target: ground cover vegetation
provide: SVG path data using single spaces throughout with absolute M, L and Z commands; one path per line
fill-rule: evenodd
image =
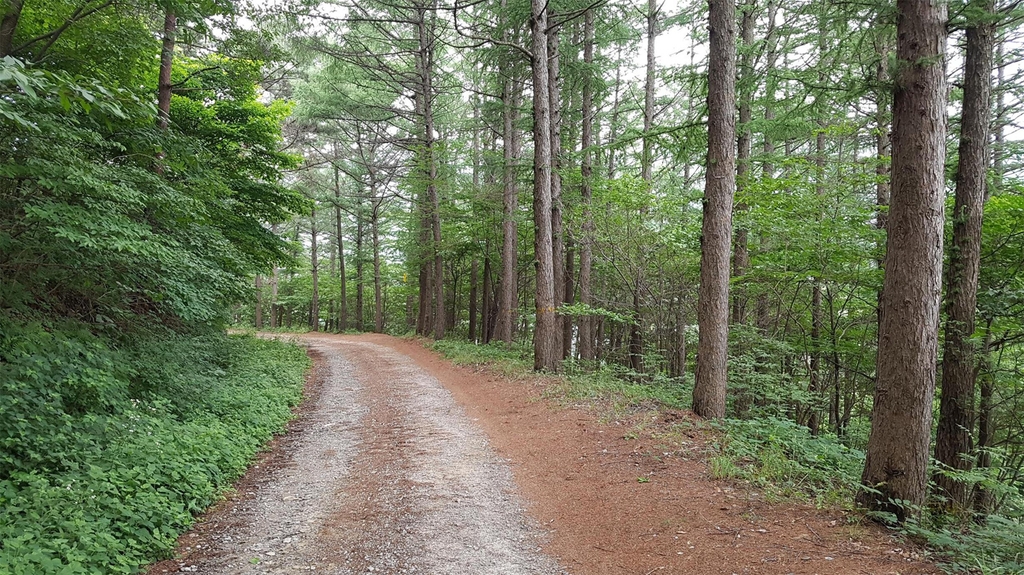
M 230 303 L 251 298 L 251 275 L 291 261 L 294 248 L 268 228 L 310 208 L 304 198 L 284 184 L 283 173 L 300 165 L 300 157 L 283 150 L 281 125 L 291 108 L 261 88 L 276 51 L 266 36 L 236 27 L 241 7 L 229 2 L 69 1 L 12 1 L 0 5 L 0 572 L 16 574 L 132 573 L 170 552 L 177 536 L 199 512 L 221 497 L 274 432 L 281 430 L 299 399 L 308 359 L 297 347 L 224 334 Z
M 571 392 L 648 396 L 727 424 L 721 474 L 753 480 L 776 475 L 816 500 L 855 502 L 874 518 L 925 534 L 948 549 L 985 549 L 959 565 L 984 571 L 1015 570 L 1024 446 L 1020 439 L 1022 213 L 1021 176 L 1021 14 L 1017 3 L 976 0 L 943 3 L 744 0 L 664 3 L 489 0 L 482 2 L 349 2 L 337 0 L 294 11 L 275 22 L 296 65 L 286 91 L 295 97 L 293 150 L 308 159 L 299 181 L 317 208 L 277 229 L 302 249 L 304 257 L 256 278 L 257 297 L 235 310 L 237 321 L 257 326 L 420 333 L 452 345 L 479 343 L 475 352 L 457 347 L 466 361 L 497 361 L 509 372 L 523 366 L 567 374 Z M 996 532 L 1007 538 L 999 543 L 961 543 Z

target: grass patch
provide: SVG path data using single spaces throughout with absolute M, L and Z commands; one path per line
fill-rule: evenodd
M 11 399 L 0 402 L 0 573 L 15 575 L 136 573 L 141 565 L 170 555 L 178 535 L 192 523 L 194 514 L 214 503 L 243 471 L 262 445 L 291 418 L 290 408 L 299 402 L 309 359 L 296 346 L 239 335 L 166 336 L 132 343 L 120 348 L 71 325 L 54 326 L 5 324 L 0 320 L 0 396 Z
M 517 379 L 524 377 L 532 373 L 533 362 L 532 357 L 533 350 L 523 345 L 514 344 L 510 347 L 502 343 L 493 343 L 480 345 L 470 342 L 444 339 L 432 343 L 430 347 L 441 354 L 456 365 L 477 367 L 486 365 L 494 369 L 506 377 Z
M 618 365 L 605 365 L 591 371 L 575 363 L 567 363 L 565 377 L 548 391 L 553 397 L 570 401 L 596 402 L 611 406 L 612 414 L 621 414 L 647 410 L 666 408 L 671 409 L 690 409 L 692 395 L 692 386 L 684 384 L 681 380 L 661 376 L 655 377 L 644 377 Z

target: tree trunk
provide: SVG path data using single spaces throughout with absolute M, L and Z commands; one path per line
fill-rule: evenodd
M 348 327 L 347 324 L 348 313 L 347 308 L 347 296 L 346 273 L 342 227 L 341 196 L 339 177 L 339 169 L 335 166 L 334 171 L 335 213 L 335 222 L 336 226 L 335 233 L 337 242 L 337 254 L 339 266 L 340 292 L 340 298 L 339 321 L 338 330 L 342 332 L 346 331 Z
M 860 491 L 858 501 L 871 509 L 893 513 L 902 522 L 913 510 L 897 501 L 919 506 L 925 500 L 935 378 L 942 263 L 946 116 L 946 87 L 944 63 L 946 36 L 946 3 L 898 0 L 897 55 L 900 65 L 894 94 L 893 117 L 892 192 L 879 331 L 876 385 L 863 482 L 874 491 Z
M 808 427 L 812 435 L 818 435 L 820 424 L 820 411 L 818 402 L 824 390 L 822 381 L 820 364 L 821 360 L 820 348 L 822 321 L 822 291 L 820 282 L 814 278 L 812 289 L 811 316 L 812 320 L 811 333 L 810 367 L 810 392 L 812 404 L 809 408 Z
M 270 328 L 276 328 L 280 326 L 279 317 L 279 306 L 277 302 L 278 292 L 278 272 L 276 264 L 272 272 L 271 297 L 271 302 L 270 311 L 271 315 L 270 320 Z
M 592 210 L 593 139 L 594 95 L 595 74 L 592 68 L 594 61 L 594 9 L 588 9 L 584 15 L 584 61 L 585 65 L 582 97 L 581 162 L 581 195 L 583 207 L 583 232 L 580 244 L 580 302 L 588 306 L 593 306 L 592 285 L 592 268 L 593 260 L 592 251 L 594 239 L 594 224 Z M 594 317 L 586 315 L 579 318 L 579 358 L 585 361 L 595 359 L 594 340 Z
M 364 272 L 364 254 L 363 249 L 365 230 L 364 231 L 363 206 L 362 198 L 360 196 L 357 200 L 356 221 L 357 219 L 356 234 L 356 280 L 357 284 L 356 288 L 356 329 L 361 332 L 365 331 L 364 312 L 364 293 L 365 289 Z
M 468 336 L 469 341 L 476 343 L 478 303 L 478 272 L 479 264 L 478 259 L 474 257 L 471 264 L 470 285 L 469 317 Z
M 519 208 L 516 169 L 519 153 L 518 137 L 515 126 L 518 107 L 518 83 L 509 78 L 505 80 L 503 91 L 503 213 L 502 230 L 503 236 L 501 261 L 502 265 L 499 283 L 498 311 L 495 319 L 494 338 L 507 344 L 512 342 L 514 328 L 517 322 L 518 268 L 518 230 L 516 216 Z
M 425 162 L 427 199 L 430 211 L 432 237 L 434 305 L 433 330 L 435 339 L 442 339 L 445 333 L 444 282 L 444 271 L 442 255 L 440 210 L 437 186 L 437 160 L 435 156 L 435 145 L 433 107 L 433 92 L 434 38 L 433 21 L 428 23 L 428 12 L 433 19 L 433 11 L 421 6 L 417 8 L 417 21 L 419 48 L 417 55 L 417 63 L 420 83 L 423 127 L 423 151 Z
M 491 282 L 490 241 L 488 240 L 486 245 L 483 268 L 483 272 L 481 306 L 481 334 L 480 338 L 485 344 L 490 342 L 493 321 L 490 306 L 492 287 Z
M 964 471 L 971 469 L 972 436 L 976 370 L 975 347 L 971 340 L 974 332 L 980 261 L 983 208 L 986 197 L 986 175 L 988 166 L 989 114 L 991 106 L 991 79 L 993 63 L 995 20 L 991 17 L 995 7 L 992 0 L 976 0 L 972 3 L 986 21 L 973 23 L 967 30 L 964 87 L 953 218 L 953 232 L 946 278 L 944 339 L 939 420 L 937 429 L 935 455 L 937 461 L 949 468 Z M 938 491 L 953 509 L 969 509 L 969 484 L 937 473 L 934 478 Z
M 374 299 L 375 333 L 383 333 L 384 329 L 384 317 L 381 274 L 380 241 L 379 233 L 380 205 L 378 202 L 372 209 L 371 229 L 373 253 L 374 287 Z
M 737 142 L 736 183 L 736 195 L 742 198 L 749 178 L 751 149 L 751 135 L 750 124 L 752 120 L 751 93 L 755 80 L 754 76 L 752 47 L 754 42 L 755 8 L 755 0 L 748 0 L 743 4 L 741 17 L 740 40 L 743 49 L 739 64 L 739 121 Z M 748 243 L 748 231 L 744 226 L 736 229 L 733 253 L 732 274 L 734 278 L 740 278 L 745 274 L 750 262 Z M 733 295 L 732 323 L 741 324 L 746 322 L 747 297 L 744 288 L 738 286 Z M 734 207 L 737 213 L 748 211 L 749 206 L 742 201 Z
M 10 55 L 13 48 L 13 39 L 23 7 L 24 0 L 9 0 L 6 10 L 0 22 L 0 59 Z
M 822 300 L 822 288 L 819 270 L 815 270 L 812 280 L 811 316 L 812 320 L 811 333 L 810 368 L 810 392 L 812 404 L 809 408 L 808 427 L 813 436 L 818 434 L 821 421 L 821 413 L 818 403 L 825 389 L 821 372 L 821 337 L 823 321 Z M 819 122 L 818 131 L 815 142 L 815 175 L 816 183 L 815 188 L 816 198 L 819 204 L 819 209 L 816 215 L 817 222 L 819 226 L 823 216 L 821 208 L 825 192 L 825 134 L 823 122 Z M 824 82 L 823 73 L 819 73 L 819 81 Z M 821 248 L 819 243 L 816 251 L 820 254 Z M 817 264 L 824 264 L 820 260 Z
M 575 296 L 575 287 L 574 283 L 575 277 L 574 262 L 575 256 L 574 244 L 571 238 L 567 236 L 565 244 L 566 248 L 565 257 L 565 270 L 563 296 L 563 302 L 567 305 L 573 305 Z M 573 320 L 572 316 L 567 315 L 562 318 L 562 351 L 561 356 L 563 360 L 569 358 L 572 351 L 573 327 Z
M 708 149 L 701 243 L 701 259 L 698 310 L 698 357 L 693 402 L 694 412 L 701 417 L 724 418 L 726 401 L 729 305 L 730 246 L 732 230 L 732 208 L 735 185 L 735 99 L 736 35 L 735 6 L 731 0 L 709 0 L 710 50 L 708 73 Z
M 167 9 L 165 15 L 158 83 L 158 125 L 161 130 L 166 130 L 169 123 L 169 113 L 172 89 L 171 76 L 176 37 L 177 19 L 176 13 L 172 9 Z
M 532 61 L 533 92 L 534 180 L 533 203 L 535 266 L 536 271 L 535 294 L 534 369 L 556 371 L 559 363 L 555 349 L 556 333 L 553 264 L 552 255 L 551 216 L 552 203 L 551 190 L 551 130 L 550 97 L 547 53 L 547 3 L 543 0 L 531 0 Z
M 310 309 L 310 330 L 314 332 L 319 332 L 319 291 L 318 287 L 319 275 L 318 240 L 318 231 L 316 225 L 316 210 L 314 206 L 311 212 L 310 226 L 311 242 L 311 271 L 312 289 Z
M 992 319 L 988 318 L 985 327 L 981 360 L 978 365 L 978 377 L 980 384 L 979 410 L 978 417 L 977 468 L 983 471 L 992 465 L 990 448 L 994 445 L 995 430 L 994 403 L 994 396 L 995 384 L 990 355 Z M 982 514 L 986 514 L 992 512 L 994 508 L 994 494 L 982 485 L 977 485 L 974 492 L 973 503 L 975 511 Z
M 255 326 L 257 330 L 262 330 L 264 326 L 263 315 L 263 287 L 262 278 L 258 273 L 255 277 L 256 303 L 255 310 Z
M 551 227 L 554 306 L 559 306 L 565 299 L 564 237 L 563 233 L 561 159 L 561 97 L 559 83 L 559 39 L 556 27 L 551 27 L 548 32 L 547 44 L 548 54 L 548 82 L 549 96 L 551 151 Z M 553 346 L 560 360 L 562 356 L 564 332 L 562 328 L 563 319 L 561 315 L 556 315 Z

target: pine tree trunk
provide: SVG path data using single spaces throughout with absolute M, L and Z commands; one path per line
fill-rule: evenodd
M 473 258 L 471 263 L 470 284 L 470 289 L 468 339 L 472 342 L 476 342 L 477 336 L 478 290 L 478 275 L 479 263 L 477 258 Z
M 944 63 L 946 36 L 946 3 L 898 0 L 897 55 L 900 65 L 894 93 L 891 198 L 879 336 L 876 385 L 863 482 L 874 490 L 858 493 L 858 501 L 871 509 L 893 513 L 902 522 L 912 510 L 893 501 L 919 505 L 925 502 L 935 376 L 942 263 L 946 118 L 946 87 Z
M 339 175 L 339 169 L 335 166 L 334 174 L 335 216 L 337 253 L 339 268 L 340 290 L 340 298 L 339 321 L 338 330 L 342 332 L 346 331 L 348 327 L 347 324 L 348 313 L 347 306 L 347 298 L 346 271 L 344 253 L 344 245 L 342 229 L 341 194 Z
M 490 241 L 488 240 L 486 245 L 483 268 L 483 273 L 481 301 L 481 333 L 480 338 L 485 344 L 490 342 L 492 332 L 493 318 L 491 311 L 491 294 L 492 290 L 491 279 Z
M 381 273 L 380 240 L 379 234 L 380 204 L 373 205 L 371 225 L 373 256 L 374 288 L 374 310 L 375 320 L 374 324 L 376 333 L 383 333 L 384 329 L 384 316 Z
M 438 340 L 444 337 L 446 322 L 444 292 L 444 266 L 442 257 L 440 209 L 437 185 L 437 159 L 435 155 L 435 142 L 433 109 L 434 21 L 428 21 L 428 14 L 433 18 L 433 11 L 421 6 L 417 8 L 417 22 L 419 46 L 417 61 L 421 93 L 421 108 L 423 124 L 423 151 L 425 163 L 426 189 L 430 215 L 433 262 L 433 296 L 434 300 L 433 337 Z
M 547 46 L 548 52 L 548 80 L 550 119 L 551 155 L 551 227 L 554 306 L 559 306 L 564 300 L 565 292 L 564 246 L 562 204 L 561 151 L 561 97 L 559 83 L 559 39 L 556 28 L 552 27 L 548 32 Z M 553 345 L 560 359 L 562 354 L 564 332 L 562 328 L 563 319 L 561 315 L 556 315 Z
M 701 417 L 724 418 L 726 403 L 729 303 L 730 247 L 732 231 L 732 208 L 735 185 L 735 121 L 736 33 L 735 6 L 731 0 L 709 0 L 710 50 L 708 73 L 708 149 L 701 243 L 701 259 L 698 310 L 698 356 L 693 401 L 694 412 Z
M 310 330 L 314 332 L 319 332 L 319 269 L 318 246 L 318 232 L 316 224 L 316 209 L 314 208 L 311 213 L 310 225 L 311 243 L 311 270 L 312 290 L 310 310 Z
M 748 0 L 743 3 L 740 32 L 740 41 L 743 49 L 739 64 L 740 70 L 738 136 L 737 140 L 736 181 L 736 195 L 742 197 L 749 179 L 751 148 L 751 135 L 750 124 L 752 120 L 751 92 L 753 88 L 754 78 L 752 46 L 754 41 L 755 9 L 755 0 Z M 736 229 L 733 253 L 732 274 L 734 279 L 743 277 L 750 264 L 748 244 L 748 231 L 744 226 Z M 746 322 L 747 297 L 745 288 L 739 286 L 733 292 L 732 323 L 741 324 Z M 749 207 L 744 201 L 734 206 L 737 213 L 748 211 Z
M 166 9 L 165 14 L 158 83 L 158 125 L 161 130 L 167 130 L 169 122 L 169 113 L 172 89 L 171 76 L 176 39 L 177 19 L 176 13 L 171 9 Z
M 975 348 L 971 339 L 974 333 L 980 261 L 983 208 L 986 196 L 986 175 L 988 166 L 989 112 L 991 105 L 991 79 L 993 64 L 995 24 L 991 17 L 994 7 L 992 0 L 977 0 L 972 3 L 979 13 L 989 17 L 989 21 L 974 24 L 966 30 L 967 41 L 960 136 L 953 217 L 953 232 L 947 273 L 944 305 L 946 313 L 942 367 L 940 410 L 936 438 L 935 459 L 943 465 L 956 470 L 965 471 L 971 469 L 972 436 L 976 369 Z M 969 509 L 970 488 L 968 484 L 937 473 L 934 478 L 939 493 L 945 497 L 950 508 Z
M 556 371 L 558 364 L 555 348 L 556 336 L 554 285 L 554 267 L 552 257 L 551 214 L 552 205 L 551 188 L 551 132 L 550 95 L 547 53 L 547 3 L 543 0 L 531 0 L 531 11 L 533 97 L 534 175 L 533 203 L 535 267 L 536 271 L 535 294 L 534 369 Z
M 583 207 L 583 236 L 580 245 L 580 302 L 588 306 L 593 306 L 592 281 L 594 226 L 592 210 L 593 145 L 594 89 L 595 75 L 592 69 L 594 61 L 594 9 L 588 9 L 584 15 L 584 48 L 585 78 L 583 82 L 581 144 L 581 195 Z M 579 358 L 585 361 L 595 359 L 594 342 L 594 317 L 585 315 L 579 318 Z
M 994 397 L 995 384 L 990 355 L 992 319 L 986 321 L 981 359 L 978 365 L 978 377 L 980 385 L 978 420 L 977 460 L 976 465 L 979 470 L 984 470 L 990 467 L 992 463 L 990 447 L 993 447 L 995 434 Z M 994 494 L 980 484 L 975 487 L 973 498 L 973 505 L 976 512 L 983 514 L 991 513 L 994 508 Z
M 362 201 L 361 196 L 357 200 L 356 250 L 356 329 L 361 332 L 365 330 L 364 314 L 365 310 L 364 301 L 365 284 L 364 273 L 364 240 L 365 234 Z
M 501 272 L 499 282 L 498 313 L 495 319 L 494 338 L 511 345 L 515 325 L 517 321 L 518 271 L 518 229 L 516 220 L 518 209 L 518 191 L 516 169 L 519 156 L 519 145 L 515 125 L 518 107 L 519 85 L 510 78 L 505 80 L 503 91 L 503 204 Z

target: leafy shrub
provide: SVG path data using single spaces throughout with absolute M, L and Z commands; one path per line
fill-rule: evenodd
M 0 419 L 0 573 L 25 574 L 134 573 L 141 564 L 170 553 L 178 534 L 190 525 L 193 515 L 210 505 L 242 473 L 259 447 L 291 417 L 290 407 L 297 404 L 308 359 L 300 349 L 273 341 L 220 335 L 172 336 L 140 341 L 121 350 L 73 326 L 17 325 L 0 320 Z

